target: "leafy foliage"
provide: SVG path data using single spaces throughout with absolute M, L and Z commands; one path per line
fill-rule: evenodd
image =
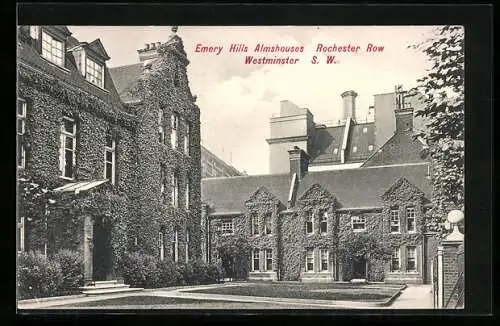
M 433 209 L 428 213 L 440 222 L 446 217 L 447 211 L 453 208 L 463 209 L 464 201 L 464 29 L 460 26 L 444 26 L 435 28 L 432 38 L 411 47 L 425 53 L 432 64 L 426 75 L 418 80 L 418 85 L 410 92 L 423 94 L 425 104 L 421 110 L 417 111 L 415 115 L 424 117 L 428 122 L 425 129 L 419 136 L 423 137 L 427 142 L 434 169 L 432 177 L 433 187 Z M 435 230 L 442 230 L 441 226 L 430 219 Z
M 29 252 L 31 253 L 21 253 L 18 257 L 18 264 L 17 277 L 19 296 L 20 299 L 38 298 L 52 296 L 56 295 L 58 288 L 64 279 L 64 275 L 62 273 L 60 264 L 57 261 L 50 259 L 39 253 Z
M 61 283 L 58 288 L 61 291 L 69 291 L 77 289 L 79 287 L 83 286 L 84 279 L 83 270 L 83 260 L 81 255 L 77 252 L 69 250 L 64 249 L 55 254 L 53 258 L 60 266 L 62 275 Z
M 357 234 L 351 233 L 344 238 L 339 247 L 339 253 L 344 257 L 361 258 L 368 259 L 385 260 L 390 259 L 391 251 L 390 247 L 381 242 L 374 236 L 370 234 L 361 233 Z
M 251 247 L 247 239 L 243 237 L 238 236 L 234 237 L 227 237 L 217 242 L 216 250 L 218 251 L 220 259 L 225 276 L 241 276 L 246 275 L 247 270 L 250 263 L 249 259 L 251 252 Z

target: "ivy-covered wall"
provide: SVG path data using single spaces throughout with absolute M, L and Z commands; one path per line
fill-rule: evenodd
M 173 260 L 174 253 L 170 246 L 174 239 L 176 229 L 178 236 L 178 260 L 185 261 L 186 234 L 189 229 L 189 258 L 201 258 L 201 182 L 200 115 L 199 109 L 195 104 L 189 88 L 186 71 L 187 60 L 179 47 L 182 43 L 179 38 L 174 37 L 173 41 L 161 46 L 159 58 L 153 62 L 150 68 L 146 68 L 132 93 L 143 101 L 135 108 L 140 122 L 137 134 L 138 168 L 138 211 L 128 227 L 131 238 L 131 250 L 137 249 L 159 257 L 160 251 L 158 244 L 159 232 L 164 232 L 165 255 Z M 175 112 L 180 118 L 177 133 L 177 148 L 173 148 L 170 141 L 171 131 L 171 117 Z M 174 171 L 178 178 L 178 206 L 173 208 L 171 187 Z M 190 144 L 188 153 L 184 153 L 184 136 L 186 132 L 185 120 L 190 123 Z M 189 207 L 186 207 L 185 191 L 188 179 L 190 184 L 190 196 Z M 164 130 L 164 141 L 160 142 L 159 131 L 160 127 Z M 163 181 L 165 191 L 163 195 L 160 190 Z M 163 116 L 160 125 L 159 115 Z M 162 170 L 164 177 L 162 181 Z
M 199 259 L 201 254 L 200 218 L 201 202 L 200 186 L 201 182 L 200 155 L 200 114 L 189 89 L 186 68 L 188 62 L 179 37 L 175 36 L 160 48 L 160 57 L 144 72 L 133 91 L 142 100 L 140 104 L 129 105 L 124 112 L 122 105 L 103 100 L 91 94 L 66 84 L 47 73 L 36 70 L 25 64 L 19 65 L 19 81 L 18 96 L 27 102 L 26 132 L 23 140 L 26 151 L 26 168 L 19 171 L 20 175 L 47 189 L 53 189 L 69 182 L 104 179 L 104 148 L 106 131 L 110 129 L 116 140 L 116 185 L 104 184 L 90 191 L 74 195 L 49 194 L 55 204 L 50 204 L 47 215 L 43 206 L 26 214 L 26 234 L 27 250 L 44 250 L 45 243 L 49 254 L 61 248 L 81 250 L 84 236 L 83 227 L 84 216 L 90 215 L 105 219 L 110 224 L 114 269 L 119 272 L 121 256 L 128 251 L 140 251 L 159 256 L 159 231 L 163 232 L 166 259 L 171 258 L 170 244 L 174 239 L 174 228 L 178 231 L 179 261 L 185 260 L 186 232 L 189 228 L 189 259 Z M 75 181 L 61 179 L 59 169 L 60 131 L 63 115 L 69 115 L 77 121 Z M 178 148 L 173 150 L 170 145 L 170 117 L 173 112 L 179 113 Z M 179 205 L 175 209 L 171 204 L 171 179 L 173 170 L 179 175 Z M 161 145 L 158 140 L 158 111 L 163 112 L 166 142 Z M 190 121 L 190 143 L 189 154 L 184 153 L 184 135 L 186 131 L 183 121 Z M 190 181 L 190 207 L 185 207 L 185 190 L 188 177 Z M 161 192 L 161 167 L 165 172 L 165 194 L 163 199 Z
M 287 214 L 283 216 L 282 222 L 283 252 L 283 263 L 282 278 L 285 280 L 299 280 L 305 271 L 306 263 L 306 254 L 307 250 L 316 250 L 314 265 L 315 272 L 319 272 L 320 260 L 318 249 L 329 249 L 329 261 L 333 262 L 337 239 L 337 221 L 335 211 L 335 198 L 328 192 L 319 185 L 315 184 L 304 193 L 298 201 L 293 214 Z M 320 234 L 320 218 L 325 211 L 327 214 L 327 234 Z M 307 234 L 306 229 L 306 221 L 307 217 L 312 215 L 313 219 L 313 234 Z M 330 264 L 329 268 L 330 275 L 334 275 L 332 270 L 333 264 Z

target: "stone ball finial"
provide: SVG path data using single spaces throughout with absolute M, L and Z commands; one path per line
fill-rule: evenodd
M 464 215 L 462 211 L 458 210 L 451 210 L 448 214 L 447 219 L 450 223 L 455 224 L 460 222 L 464 219 Z
M 178 26 L 172 26 L 171 30 L 174 34 L 175 33 L 178 31 Z

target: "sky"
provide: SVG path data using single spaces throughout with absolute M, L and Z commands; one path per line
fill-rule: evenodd
M 347 90 L 357 91 L 356 112 L 358 119 L 366 116 L 375 94 L 392 92 L 395 85 L 400 84 L 406 89 L 415 85 L 417 79 L 425 74 L 429 64 L 424 54 L 407 46 L 427 39 L 432 26 L 277 26 L 248 27 L 212 26 L 179 26 L 177 33 L 183 40 L 185 50 L 189 59 L 188 76 L 191 92 L 197 96 L 197 103 L 201 112 L 201 133 L 202 145 L 234 167 L 251 175 L 269 173 L 269 148 L 266 140 L 270 134 L 270 117 L 279 112 L 281 100 L 288 100 L 301 107 L 306 107 L 313 113 L 315 123 L 342 119 L 342 103 L 340 94 Z M 127 65 L 139 62 L 137 50 L 152 42 L 166 42 L 172 33 L 170 26 L 68 26 L 73 36 L 82 41 L 91 42 L 99 37 L 111 59 L 107 63 L 108 67 Z M 245 64 L 246 56 L 260 57 L 299 58 L 297 64 Z M 254 53 L 257 43 L 269 46 L 304 46 L 302 53 Z M 317 53 L 317 47 L 320 43 L 326 46 L 343 46 L 360 47 L 357 52 Z M 245 44 L 249 52 L 237 53 L 228 51 L 231 44 Z M 223 47 L 222 52 L 196 52 L 198 44 L 204 47 Z M 368 44 L 385 47 L 381 52 L 367 52 Z M 326 55 L 335 55 L 335 64 L 326 64 Z M 317 64 L 311 63 L 313 56 L 317 56 Z

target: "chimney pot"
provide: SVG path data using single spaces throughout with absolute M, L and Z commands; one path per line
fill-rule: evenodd
M 146 44 L 145 45 L 145 50 L 149 50 L 150 46 L 150 44 L 148 43 Z
M 156 48 L 156 44 L 157 43 L 153 42 L 151 44 L 151 49 L 155 49 Z
M 156 47 L 160 47 L 161 46 L 161 42 L 156 42 Z
M 343 101 L 344 119 L 348 119 L 350 117 L 355 118 L 355 100 L 358 94 L 354 91 L 352 89 L 341 94 Z

